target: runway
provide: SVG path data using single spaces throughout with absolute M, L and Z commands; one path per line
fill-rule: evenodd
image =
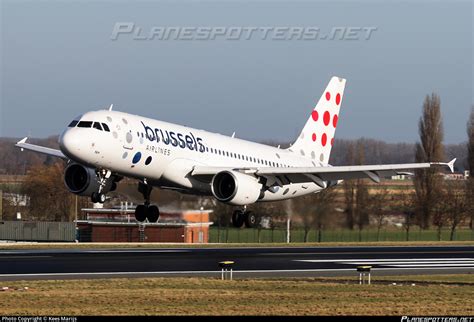
M 0 250 L 0 280 L 50 279 L 100 278 L 123 277 L 142 277 L 155 276 L 166 277 L 187 276 L 221 276 L 218 262 L 227 260 L 234 261 L 234 278 L 274 277 L 355 276 L 357 265 L 370 265 L 374 275 L 474 273 L 474 246 L 416 246 L 410 247 L 362 246 L 360 247 L 327 247 L 229 248 L 170 248 L 140 249 L 58 249 L 36 250 Z

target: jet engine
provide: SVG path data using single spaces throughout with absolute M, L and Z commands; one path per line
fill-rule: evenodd
M 86 167 L 76 163 L 74 163 L 67 166 L 65 170 L 64 179 L 65 184 L 69 191 L 75 194 L 83 196 L 91 196 L 93 192 L 98 192 L 99 186 L 99 180 L 97 175 L 94 169 Z M 112 190 L 116 187 L 115 178 L 111 177 L 107 182 L 102 192 L 106 193 L 107 192 Z
M 222 171 L 213 176 L 211 185 L 212 193 L 217 200 L 233 205 L 247 205 L 256 202 L 262 194 L 262 184 L 259 183 L 257 178 L 249 175 L 234 171 Z

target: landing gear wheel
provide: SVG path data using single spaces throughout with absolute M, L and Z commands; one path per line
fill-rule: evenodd
M 244 219 L 245 227 L 248 228 L 255 228 L 258 226 L 259 222 L 257 215 L 254 213 L 249 211 L 244 213 Z
M 137 205 L 136 209 L 135 210 L 135 217 L 138 222 L 142 222 L 146 220 L 148 212 L 148 208 L 144 205 Z
M 96 203 L 98 202 L 98 194 L 97 192 L 93 192 L 91 196 L 91 202 Z
M 94 192 L 91 196 L 91 201 L 94 203 L 104 203 L 106 200 L 106 195 L 102 193 Z
M 98 199 L 100 203 L 104 203 L 106 200 L 106 195 L 103 193 L 99 193 L 98 195 Z
M 153 205 L 151 206 L 149 206 L 147 216 L 149 222 L 151 223 L 155 223 L 158 221 L 159 217 L 159 210 L 157 206 Z
M 241 228 L 244 223 L 244 214 L 242 211 L 238 210 L 237 210 L 233 212 L 232 217 L 232 222 L 233 226 L 237 228 Z

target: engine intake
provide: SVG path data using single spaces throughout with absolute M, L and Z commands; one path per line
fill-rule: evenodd
M 247 205 L 256 202 L 262 194 L 262 186 L 255 177 L 235 171 L 222 171 L 214 175 L 211 185 L 212 193 L 217 200 L 233 205 Z
M 65 184 L 69 191 L 75 194 L 83 196 L 91 196 L 93 192 L 97 192 L 99 188 L 99 183 L 97 175 L 94 169 L 83 166 L 79 164 L 74 163 L 67 166 L 65 170 L 64 179 Z M 110 178 L 107 182 L 107 185 L 104 187 L 103 192 L 107 192 L 111 190 L 111 189 L 114 184 L 114 178 Z

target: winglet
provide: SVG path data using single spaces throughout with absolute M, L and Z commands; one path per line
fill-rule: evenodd
M 111 104 L 109 108 L 109 111 L 112 111 L 113 107 L 113 104 Z
M 21 144 L 26 143 L 26 142 L 28 138 L 29 137 L 26 137 L 21 140 L 17 142 L 17 144 Z
M 450 161 L 451 162 L 446 163 L 442 162 L 432 162 L 429 164 L 433 165 L 437 165 L 448 166 L 452 174 L 453 172 L 454 174 L 454 163 L 455 163 L 457 159 L 455 158 Z
M 456 158 L 453 159 L 448 163 L 447 164 L 452 174 L 453 172 L 454 174 L 454 163 L 456 162 Z

